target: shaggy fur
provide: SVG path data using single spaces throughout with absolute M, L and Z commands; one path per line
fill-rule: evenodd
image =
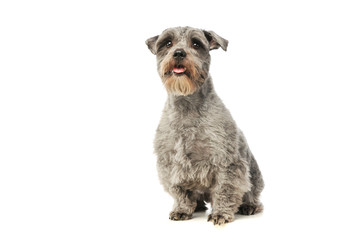
M 160 181 L 164 188 L 174 199 L 174 206 L 169 216 L 171 220 L 182 220 L 191 219 L 193 211 L 206 210 L 205 202 L 211 202 L 212 212 L 207 219 L 219 225 L 234 221 L 234 213 L 249 215 L 261 212 L 263 208 L 260 202 L 259 197 L 264 185 L 261 173 L 242 133 L 238 128 L 231 115 L 215 92 L 209 72 L 210 56 L 209 51 L 220 47 L 225 51 L 229 42 L 213 32 L 188 27 L 168 28 L 160 35 L 148 39 L 146 43 L 153 54 L 157 56 L 158 72 L 168 92 L 168 97 L 156 134 L 154 143 L 155 151 L 158 159 L 157 164 Z M 176 50 L 181 52 L 183 54 L 176 54 Z

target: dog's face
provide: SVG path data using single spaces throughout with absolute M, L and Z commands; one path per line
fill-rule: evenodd
M 210 62 L 210 56 L 209 51 L 220 47 L 226 51 L 228 43 L 229 42 L 213 32 L 187 27 L 178 27 L 164 30 L 162 34 L 148 39 L 146 43 L 151 52 L 157 56 L 157 64 L 158 72 L 168 92 L 177 95 L 186 95 L 193 94 L 204 82 L 208 78 L 208 74 Z

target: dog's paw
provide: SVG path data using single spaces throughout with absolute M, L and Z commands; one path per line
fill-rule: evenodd
M 257 205 L 259 206 L 254 205 L 242 204 L 239 208 L 238 213 L 242 215 L 252 215 L 262 212 L 263 208 L 263 206 L 261 205 Z
M 210 214 L 208 217 L 208 222 L 213 222 L 214 225 L 223 225 L 225 224 L 233 221 L 234 217 L 230 215 L 226 214 Z
M 169 219 L 171 220 L 178 221 L 183 220 L 187 220 L 192 218 L 192 216 L 193 215 L 184 213 L 173 211 L 169 214 Z

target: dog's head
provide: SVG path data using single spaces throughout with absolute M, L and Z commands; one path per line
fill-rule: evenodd
M 193 94 L 205 81 L 208 77 L 208 74 L 210 62 L 210 56 L 209 51 L 220 47 L 226 51 L 228 43 L 228 41 L 211 31 L 206 31 L 189 27 L 178 27 L 164 30 L 162 34 L 148 39 L 146 43 L 151 52 L 157 56 L 157 60 L 158 72 L 168 92 L 177 95 L 186 95 Z

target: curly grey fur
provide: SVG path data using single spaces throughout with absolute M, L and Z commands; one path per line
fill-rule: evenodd
M 173 54 L 176 49 L 183 49 L 192 60 L 196 68 L 201 72 L 200 77 L 204 78 L 193 94 L 183 95 L 168 91 L 168 97 L 156 134 L 154 145 L 158 160 L 157 165 L 160 181 L 164 188 L 174 199 L 174 206 L 169 218 L 173 220 L 183 220 L 191 218 L 193 212 L 197 209 L 204 209 L 204 201 L 211 203 L 212 211 L 208 219 L 215 224 L 222 224 L 233 221 L 235 212 L 248 215 L 262 211 L 263 207 L 259 200 L 260 194 L 264 186 L 262 175 L 242 133 L 238 128 L 230 113 L 219 98 L 214 90 L 211 78 L 208 73 L 210 62 L 209 51 L 220 47 L 226 51 L 228 42 L 213 32 L 186 27 L 168 28 L 159 36 L 148 39 L 146 43 L 151 51 L 157 55 L 158 72 L 161 68 L 162 64 L 169 59 L 169 54 Z M 202 49 L 191 47 L 195 37 L 200 42 Z M 161 42 L 165 39 L 172 42 L 172 47 L 165 47 Z M 164 77 L 163 73 L 159 71 L 160 77 Z M 195 82 L 200 79 L 190 79 Z

